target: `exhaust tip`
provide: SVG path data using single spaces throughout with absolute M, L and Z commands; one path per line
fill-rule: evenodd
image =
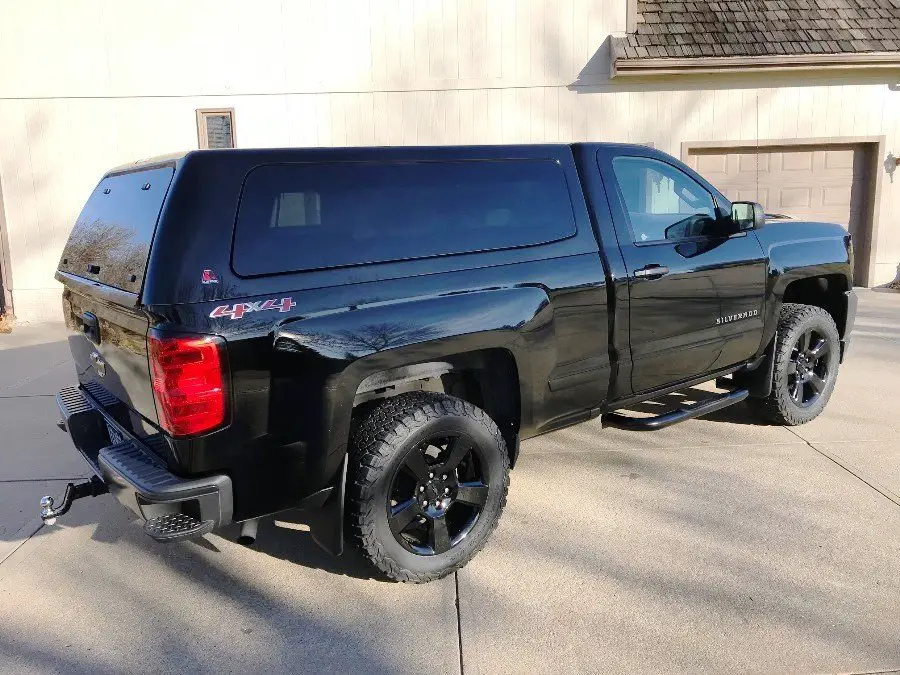
M 253 545 L 256 541 L 258 526 L 260 519 L 258 518 L 242 522 L 240 535 L 236 539 L 237 543 L 248 547 Z

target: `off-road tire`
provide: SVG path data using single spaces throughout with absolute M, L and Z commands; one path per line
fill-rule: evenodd
M 748 398 L 748 405 L 759 417 L 774 424 L 792 426 L 803 424 L 817 417 L 826 406 L 833 391 L 838 373 L 840 344 L 838 330 L 830 314 L 820 307 L 786 302 L 782 307 L 778 326 L 772 390 L 768 398 Z M 789 391 L 789 368 L 793 352 L 799 337 L 811 329 L 823 334 L 830 343 L 830 350 L 826 356 L 828 363 L 828 377 L 825 388 L 814 403 L 806 408 L 798 406 L 791 398 Z
M 371 563 L 392 579 L 405 582 L 422 583 L 436 580 L 459 570 L 483 547 L 496 526 L 506 502 L 509 482 L 509 456 L 501 433 L 488 414 L 470 403 L 442 393 L 424 392 L 409 392 L 387 399 L 370 412 L 358 425 L 351 440 L 347 495 L 347 530 L 350 539 Z M 387 506 L 393 477 L 407 454 L 428 437 L 448 428 L 462 429 L 483 448 L 490 464 L 490 481 L 487 500 L 473 528 L 464 539 L 444 553 L 433 555 L 418 555 L 407 550 L 397 542 L 387 523 Z

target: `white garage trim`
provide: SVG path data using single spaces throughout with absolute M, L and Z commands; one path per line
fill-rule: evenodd
M 867 223 L 869 235 L 868 258 L 864 264 L 865 273 L 863 278 L 857 281 L 858 285 L 872 286 L 875 282 L 874 276 L 877 257 L 879 218 L 879 208 L 881 196 L 883 167 L 880 160 L 885 155 L 886 136 L 839 136 L 832 137 L 789 138 L 785 139 L 704 141 L 690 142 L 682 142 L 681 147 L 681 160 L 687 163 L 692 153 L 697 150 L 711 150 L 734 151 L 740 149 L 748 149 L 774 147 L 795 147 L 827 145 L 861 145 L 868 146 L 871 164 L 869 168 L 874 179 L 869 186 Z
M 13 314 L 12 293 L 12 278 L 7 233 L 7 227 L 5 215 L 3 199 L 2 184 L 0 184 L 0 313 L 4 313 Z

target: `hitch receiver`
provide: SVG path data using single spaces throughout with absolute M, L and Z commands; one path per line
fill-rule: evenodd
M 109 492 L 106 483 L 96 476 L 92 476 L 89 480 L 78 484 L 68 483 L 61 504 L 54 508 L 54 499 L 50 496 L 41 497 L 40 504 L 41 510 L 40 515 L 43 522 L 48 525 L 54 525 L 58 517 L 63 515 L 69 511 L 73 501 L 86 497 L 95 497 Z

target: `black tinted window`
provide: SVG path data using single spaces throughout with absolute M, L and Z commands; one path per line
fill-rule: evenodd
M 626 205 L 635 243 L 703 236 L 717 236 L 720 226 L 712 196 L 698 183 L 685 173 L 664 162 L 648 158 L 623 156 L 613 159 L 614 171 Z
M 73 228 L 63 253 L 59 270 L 91 279 L 128 291 L 139 292 L 156 224 L 174 169 L 166 167 L 107 177 L 100 182 L 86 203 Z
M 539 244 L 562 239 L 575 233 L 574 220 L 563 169 L 551 160 L 506 160 L 498 161 L 303 164 L 262 166 L 252 171 L 246 180 L 237 221 L 233 259 L 238 274 L 252 275 L 424 257 Z

